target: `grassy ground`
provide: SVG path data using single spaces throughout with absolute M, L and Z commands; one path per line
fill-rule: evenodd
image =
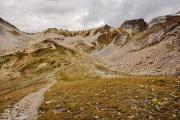
M 77 80 L 73 81 L 73 80 L 66 82 L 58 81 L 56 85 L 45 95 L 45 102 L 40 106 L 41 115 L 38 120 L 70 120 L 74 119 L 79 120 L 89 120 L 93 119 L 102 120 L 110 120 L 133 119 L 137 120 L 142 119 L 152 119 L 156 120 L 158 119 L 162 120 L 175 119 L 180 119 L 180 112 L 178 112 L 180 107 L 179 102 L 180 89 L 179 84 L 180 80 L 176 78 L 148 77 L 120 77 L 122 78 L 110 79 L 100 79 L 102 78 L 87 79 L 80 81 Z

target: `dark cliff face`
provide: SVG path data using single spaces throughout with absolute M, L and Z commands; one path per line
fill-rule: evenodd
M 129 29 L 133 29 L 132 30 L 141 32 L 147 29 L 148 28 L 148 24 L 143 20 L 145 19 L 136 19 L 132 20 L 128 20 L 124 22 L 121 26 L 121 28 Z

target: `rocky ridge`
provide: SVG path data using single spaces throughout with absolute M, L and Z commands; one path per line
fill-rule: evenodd
M 103 27 L 82 31 L 71 31 L 53 28 L 50 28 L 44 31 L 38 33 L 30 34 L 21 31 L 9 23 L 2 19 L 0 21 L 0 56 L 16 54 L 18 52 L 28 54 L 32 54 L 40 49 L 45 49 L 56 50 L 58 46 L 62 46 L 67 49 L 71 51 L 78 52 L 91 56 L 102 59 L 102 62 L 117 68 L 121 72 L 133 75 L 158 75 L 179 76 L 180 64 L 180 24 L 180 17 L 177 12 L 177 14 L 158 17 L 147 23 L 142 19 L 129 20 L 124 22 L 119 28 L 114 28 L 108 25 L 102 26 Z

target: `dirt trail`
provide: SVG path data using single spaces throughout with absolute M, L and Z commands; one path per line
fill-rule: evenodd
M 9 108 L 8 107 L 0 117 L 0 120 L 34 120 L 38 118 L 38 109 L 39 107 L 42 103 L 44 99 L 44 95 L 48 90 L 51 87 L 56 83 L 56 80 L 51 77 L 57 72 L 61 69 L 57 69 L 56 70 L 47 75 L 45 79 L 46 79 L 51 82 L 43 88 L 36 92 L 30 94 L 26 96 L 18 102 Z M 60 68 L 62 69 L 64 68 Z

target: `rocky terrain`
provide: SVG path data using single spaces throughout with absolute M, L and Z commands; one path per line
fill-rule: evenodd
M 53 119 L 78 119 L 76 118 L 85 119 L 121 119 L 119 118 L 128 119 L 178 119 L 179 115 L 178 109 L 179 99 L 179 88 L 180 62 L 180 17 L 178 12 L 177 14 L 162 16 L 153 19 L 147 23 L 144 19 L 126 20 L 119 28 L 114 28 L 108 25 L 83 31 L 72 31 L 52 28 L 36 33 L 27 33 L 20 30 L 0 17 L 0 107 L 0 119 L 11 119 L 10 114 L 14 114 L 12 119 L 31 119 L 32 114 L 40 115 L 40 119 L 52 119 L 49 117 L 53 115 Z M 34 100 L 26 106 L 27 101 L 37 94 L 42 97 L 37 97 L 38 105 L 32 107 Z M 126 99 L 130 102 L 124 105 L 122 109 L 120 107 Z M 137 95 L 136 90 L 146 94 L 141 96 Z M 135 102 L 137 109 L 131 106 L 132 100 Z M 142 107 L 144 100 L 147 100 L 146 108 Z M 102 98 L 107 99 L 109 95 L 112 101 L 105 100 L 103 103 Z M 46 92 L 44 103 L 40 107 L 43 97 Z M 55 87 L 52 87 L 52 82 L 56 79 Z M 81 105 L 74 99 L 83 101 Z M 91 93 L 87 96 L 88 91 L 95 91 Z M 172 111 L 168 108 L 171 103 Z M 136 114 L 141 112 L 143 110 L 143 115 Z M 122 93 L 118 97 L 117 92 Z M 83 96 L 85 96 L 90 99 L 84 99 Z M 158 111 L 160 116 L 154 113 Z M 132 96 L 132 98 L 126 98 L 128 96 Z M 122 102 L 117 102 L 119 98 Z M 16 105 L 21 106 L 16 109 Z M 111 78 L 116 80 L 109 81 Z M 163 93 L 161 97 L 158 94 Z M 81 106 L 87 107 L 81 109 Z M 164 108 L 161 114 L 161 108 Z M 80 98 L 76 97 L 76 93 Z M 26 110 L 31 108 L 34 110 Z M 101 108 L 105 110 L 103 113 Z M 111 107 L 111 102 L 114 103 Z M 77 116 L 78 113 L 82 116 Z M 53 76 L 51 78 L 46 76 Z M 88 105 L 90 105 L 88 112 Z M 134 78 L 137 82 L 133 81 Z M 23 110 L 20 110 L 22 106 Z M 38 91 L 45 90 L 42 92 Z
M 9 23 L 2 19 L 0 23 L 0 52 L 1 56 L 11 54 L 16 54 L 17 52 L 26 53 L 32 53 L 39 49 L 43 49 L 49 47 L 56 49 L 52 44 L 55 43 L 62 46 L 75 51 L 81 51 L 90 56 L 94 56 L 102 58 L 107 62 L 105 63 L 120 68 L 124 72 L 128 74 L 145 75 L 157 75 L 178 76 L 180 67 L 179 53 L 180 39 L 179 41 L 180 31 L 180 18 L 177 12 L 177 14 L 158 17 L 147 23 L 143 19 L 129 20 L 125 21 L 119 28 L 114 28 L 110 26 L 106 25 L 102 27 L 84 31 L 71 31 L 53 28 L 48 29 L 39 33 L 29 34 L 21 31 Z

